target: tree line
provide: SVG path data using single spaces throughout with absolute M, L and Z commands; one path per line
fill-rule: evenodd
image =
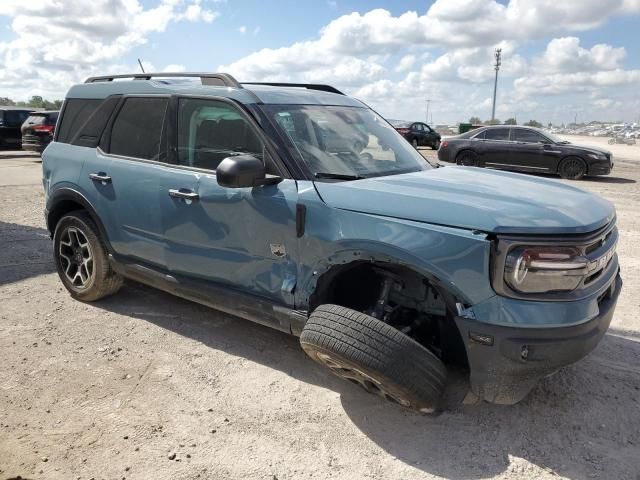
M 482 121 L 478 116 L 474 116 L 469 119 L 468 123 L 475 125 L 481 124 L 488 125 L 497 125 L 501 124 L 508 125 L 518 125 L 516 118 L 509 118 L 503 122 L 498 119 L 488 120 Z M 539 128 L 543 127 L 543 124 L 535 120 L 530 120 L 522 125 L 527 126 Z
M 58 110 L 61 108 L 63 101 L 61 100 L 47 100 L 40 96 L 32 96 L 30 100 L 26 101 L 15 101 L 7 97 L 0 97 L 0 106 L 10 106 L 23 107 L 38 108 L 50 110 Z

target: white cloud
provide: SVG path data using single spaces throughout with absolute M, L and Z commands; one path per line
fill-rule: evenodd
M 613 70 L 621 68 L 626 52 L 623 47 L 615 48 L 606 44 L 597 44 L 590 49 L 586 49 L 580 46 L 580 40 L 576 37 L 565 37 L 561 38 L 556 38 L 550 41 L 542 57 L 537 60 L 536 65 L 538 68 L 548 72 L 571 72 L 607 70 Z
M 218 14 L 204 7 L 201 0 L 159 0 L 155 6 L 148 8 L 143 7 L 138 0 L 35 0 L 27 2 L 20 0 L 3 0 L 0 15 L 10 17 L 10 28 L 16 38 L 0 43 L 0 84 L 5 95 L 23 98 L 36 94 L 60 97 L 68 86 L 93 74 L 115 71 L 122 56 L 134 48 L 147 42 L 148 34 L 163 32 L 171 22 L 212 22 Z
M 416 61 L 416 56 L 414 55 L 404 55 L 406 56 L 402 57 L 395 69 L 396 72 L 401 72 L 409 70 L 414 64 Z
M 247 27 L 244 25 L 243 25 L 238 28 L 238 32 L 239 32 L 244 35 L 247 31 Z

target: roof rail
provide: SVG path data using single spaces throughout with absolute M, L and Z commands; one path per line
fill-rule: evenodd
M 202 85 L 217 86 L 224 86 L 238 88 L 242 88 L 241 84 L 231 75 L 224 73 L 208 73 L 163 72 L 159 73 L 141 73 L 99 76 L 91 77 L 86 79 L 85 83 L 110 82 L 116 79 L 123 79 L 127 78 L 135 80 L 150 80 L 153 78 L 161 77 L 170 78 L 180 77 L 201 78 Z
M 292 83 L 270 82 L 242 82 L 241 85 L 262 85 L 282 87 L 291 87 L 306 88 L 306 89 L 322 91 L 343 95 L 345 94 L 332 86 L 323 84 L 314 84 Z

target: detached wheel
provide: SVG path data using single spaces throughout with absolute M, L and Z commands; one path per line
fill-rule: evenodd
M 416 150 L 418 146 L 418 142 L 416 138 L 414 138 L 411 142 L 412 145 Z
M 77 211 L 64 216 L 57 224 L 54 235 L 54 255 L 57 271 L 62 282 L 73 298 L 88 302 L 95 301 L 117 292 L 123 283 L 123 278 L 112 270 L 107 258 L 106 249 L 97 228 L 89 215 L 82 211 Z
M 586 173 L 587 169 L 585 162 L 581 159 L 577 157 L 569 157 L 562 160 L 558 169 L 558 173 L 562 178 L 572 180 L 578 180 L 584 177 Z
M 301 347 L 311 359 L 328 368 L 338 376 L 360 386 L 366 390 L 389 401 L 423 413 L 431 413 L 436 410 L 445 385 L 447 373 L 445 366 L 433 353 L 406 335 L 374 317 L 337 305 L 321 305 L 311 315 L 304 328 L 300 338 Z
M 456 158 L 456 164 L 463 166 L 471 166 L 478 167 L 478 161 L 476 153 L 472 151 L 467 150 L 460 153 Z

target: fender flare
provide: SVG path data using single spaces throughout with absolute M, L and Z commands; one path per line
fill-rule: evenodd
M 311 275 L 302 287 L 300 300 L 305 306 L 299 305 L 303 308 L 309 308 L 313 297 L 316 293 L 323 276 L 339 269 L 347 268 L 351 265 L 366 263 L 387 264 L 407 268 L 426 278 L 448 296 L 450 300 L 454 298 L 466 305 L 472 305 L 471 300 L 452 282 L 443 280 L 442 276 L 435 274 L 431 271 L 420 266 L 415 262 L 411 262 L 392 254 L 386 254 L 353 248 L 334 254 L 314 267 Z
M 81 192 L 69 187 L 60 187 L 49 196 L 46 207 L 45 214 L 46 225 L 51 237 L 53 236 L 57 222 L 56 220 L 59 219 L 58 210 L 64 202 L 71 201 L 81 206 L 89 215 L 97 227 L 104 243 L 110 253 L 113 253 L 104 225 L 92 204 Z M 63 212 L 60 216 L 65 214 L 67 212 Z

